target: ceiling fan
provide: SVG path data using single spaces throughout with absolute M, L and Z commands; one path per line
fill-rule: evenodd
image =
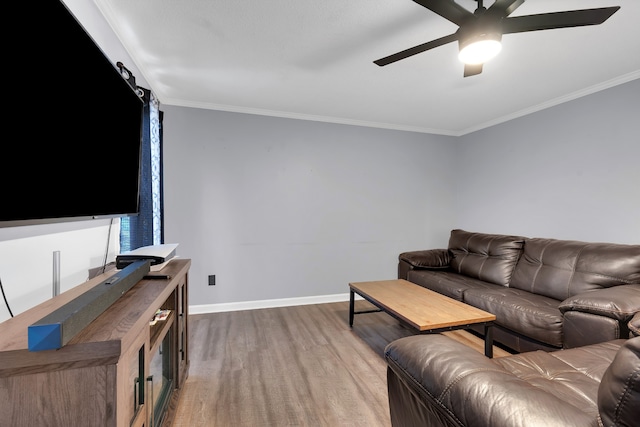
M 621 8 L 618 6 L 548 13 L 513 17 L 508 17 L 526 0 L 497 0 L 488 8 L 483 7 L 483 0 L 476 0 L 479 6 L 473 13 L 451 0 L 412 0 L 415 2 L 459 26 L 455 33 L 409 48 L 373 62 L 381 67 L 454 41 L 459 42 L 459 58 L 464 64 L 464 77 L 480 74 L 484 63 L 499 53 L 503 34 L 592 25 L 599 25 Z

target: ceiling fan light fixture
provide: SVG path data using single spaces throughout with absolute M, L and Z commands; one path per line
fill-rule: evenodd
M 508 34 L 565 28 L 578 27 L 601 24 L 621 8 L 617 6 L 546 13 L 509 17 L 526 0 L 493 0 L 488 8 L 483 5 L 483 0 L 475 0 L 479 6 L 473 13 L 454 1 L 448 0 L 412 0 L 458 26 L 458 30 L 455 33 L 426 42 L 374 61 L 375 65 L 384 66 L 457 40 L 459 45 L 459 60 L 465 63 L 464 77 L 480 74 L 484 63 L 496 56 L 501 50 L 502 34 Z
M 502 50 L 501 38 L 501 34 L 490 33 L 481 34 L 475 35 L 459 42 L 459 53 L 458 57 L 460 61 L 466 64 L 473 65 L 482 64 L 488 61 L 497 55 Z

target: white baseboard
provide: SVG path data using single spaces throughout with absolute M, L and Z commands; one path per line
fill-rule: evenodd
M 324 295 L 319 296 L 277 299 L 239 302 L 215 304 L 193 305 L 189 305 L 189 314 L 201 314 L 223 312 L 246 310 L 281 307 L 301 305 L 319 304 L 326 303 L 349 301 L 349 293 L 344 294 Z M 359 295 L 355 294 L 355 300 L 362 299 Z

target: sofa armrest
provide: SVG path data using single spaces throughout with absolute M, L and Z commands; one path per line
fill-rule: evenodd
M 388 366 L 388 383 L 391 420 L 393 425 L 463 426 L 485 427 L 527 425 L 534 419 L 539 426 L 551 425 L 578 426 L 590 425 L 592 418 L 572 405 L 514 375 L 498 364 L 474 350 L 446 336 L 439 334 L 431 334 L 398 339 L 386 346 L 385 355 Z
M 640 284 L 632 284 L 630 285 L 623 285 L 591 291 L 569 297 L 559 305 L 559 309 L 563 314 L 570 311 L 575 311 L 608 317 L 623 323 L 629 322 L 634 315 L 640 311 Z
M 635 337 L 639 337 L 640 335 L 640 312 L 639 310 L 632 318 L 629 322 L 628 325 L 630 332 L 631 336 Z
M 603 426 L 626 426 L 637 425 L 640 418 L 640 336 L 626 341 L 616 354 L 614 359 L 603 375 L 598 391 L 597 400 L 600 417 Z
M 446 249 L 431 249 L 429 250 L 413 251 L 401 253 L 399 256 L 399 260 L 408 263 L 412 268 L 433 269 L 444 269 L 449 268 L 450 262 L 452 258 L 451 253 Z

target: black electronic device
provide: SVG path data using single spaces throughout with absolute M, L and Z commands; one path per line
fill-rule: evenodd
M 115 217 L 137 214 L 139 206 L 141 141 L 143 117 L 143 101 L 66 6 L 60 0 L 49 0 L 35 5 L 28 2 L 12 2 L 4 11 L 5 16 L 21 24 L 4 30 L 4 67 L 7 85 L 4 95 L 3 129 L 5 136 L 1 150 L 0 183 L 0 227 Z

